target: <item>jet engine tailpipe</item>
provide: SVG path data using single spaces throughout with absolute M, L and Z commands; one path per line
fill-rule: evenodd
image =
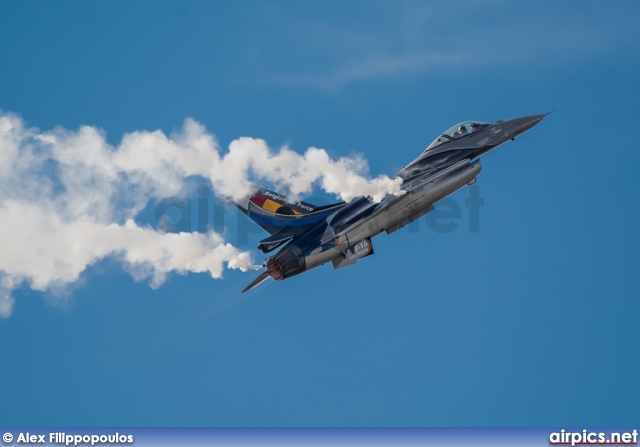
M 280 280 L 284 279 L 284 270 L 279 262 L 274 259 L 269 259 L 267 262 L 267 271 L 271 277 L 275 280 Z
M 273 258 L 272 258 L 267 261 L 267 272 L 272 279 L 279 281 L 296 275 L 305 271 L 306 267 L 304 259 L 298 258 L 291 259 L 282 263 Z

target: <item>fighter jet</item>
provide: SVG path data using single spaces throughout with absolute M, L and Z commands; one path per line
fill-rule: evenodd
M 291 200 L 283 195 L 259 187 L 243 200 L 233 202 L 235 206 L 271 235 L 258 243 L 258 249 L 267 254 L 286 243 L 278 253 L 268 257 L 263 265 L 266 269 L 242 291 L 248 291 L 270 278 L 279 282 L 329 262 L 337 269 L 355 264 L 357 260 L 373 254 L 372 238 L 383 232 L 390 234 L 434 209 L 434 204 L 464 186 L 474 184 L 481 169 L 480 156 L 532 128 L 548 114 L 540 114 L 491 123 L 468 121 L 455 125 L 440 135 L 415 159 L 394 176 L 402 179 L 400 196 L 389 194 L 378 204 L 368 197 L 358 197 L 348 203 L 342 202 L 324 206 L 315 206 L 309 203 Z

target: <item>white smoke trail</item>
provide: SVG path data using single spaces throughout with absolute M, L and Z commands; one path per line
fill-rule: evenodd
M 215 189 L 229 196 L 239 198 L 246 194 L 250 188 L 250 171 L 255 176 L 271 182 L 295 196 L 305 193 L 310 193 L 314 184 L 318 184 L 325 191 L 348 201 L 357 196 L 370 196 L 376 201 L 380 201 L 387 194 L 400 194 L 401 179 L 384 176 L 371 180 L 364 177 L 368 169 L 366 160 L 359 158 L 341 158 L 334 162 L 323 149 L 312 147 L 301 155 L 284 147 L 274 154 L 263 140 L 244 137 L 233 141 L 230 145 L 228 153 L 214 161 L 210 177 Z M 196 123 L 187 121 L 185 127 Z
M 207 272 L 214 278 L 220 278 L 225 267 L 247 270 L 254 268 L 250 253 L 226 243 L 220 234 L 181 233 L 171 234 L 137 224 L 134 220 L 150 200 L 173 196 L 183 190 L 187 178 L 195 176 L 209 180 L 217 194 L 237 198 L 244 197 L 261 178 L 294 195 L 309 193 L 315 184 L 347 201 L 358 195 L 368 195 L 379 201 L 388 193 L 399 193 L 399 180 L 382 177 L 370 180 L 363 176 L 367 170 L 366 161 L 360 158 L 342 158 L 334 162 L 323 149 L 310 148 L 302 155 L 285 147 L 276 152 L 271 150 L 262 139 L 240 138 L 232 142 L 224 155 L 213 135 L 199 123 L 187 118 L 180 133 L 166 135 L 160 131 L 127 133 L 117 147 L 108 144 L 102 131 L 85 125 L 76 131 L 59 128 L 44 132 L 28 126 L 18 115 L 0 112 L 0 316 L 10 316 L 13 303 L 11 291 L 25 283 L 35 290 L 41 291 L 75 282 L 87 267 L 106 257 L 113 257 L 122 261 L 126 270 L 137 280 L 149 278 L 153 288 L 161 285 L 168 273 Z

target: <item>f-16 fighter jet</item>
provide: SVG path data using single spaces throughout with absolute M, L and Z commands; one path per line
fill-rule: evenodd
M 479 156 L 527 131 L 541 121 L 548 114 L 540 114 L 491 123 L 468 121 L 456 125 L 440 135 L 425 149 L 421 155 L 396 174 L 402 180 L 401 189 L 403 193 L 397 196 L 390 194 L 377 204 L 369 197 L 358 197 L 348 203 L 343 202 L 319 207 L 308 203 L 288 200 L 285 196 L 260 188 L 244 199 L 233 204 L 271 235 L 259 243 L 258 248 L 264 253 L 269 253 L 286 243 L 278 253 L 268 257 L 263 265 L 266 269 L 242 291 L 248 291 L 270 278 L 280 281 L 302 273 L 329 262 L 337 269 L 355 264 L 357 260 L 373 254 L 372 238 L 383 232 L 390 234 L 434 209 L 433 204 L 466 185 L 473 184 L 481 168 Z

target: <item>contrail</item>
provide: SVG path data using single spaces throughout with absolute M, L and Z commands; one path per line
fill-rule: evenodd
M 266 181 L 283 192 L 293 195 L 308 194 L 316 186 L 345 200 L 364 194 L 380 201 L 387 193 L 399 193 L 400 180 L 382 176 L 373 179 L 367 178 L 368 164 L 362 157 L 331 159 L 325 150 L 312 147 L 301 154 L 284 147 L 274 152 L 263 140 L 245 137 L 234 140 L 224 153 L 213 135 L 194 119 L 186 119 L 181 131 L 167 135 L 160 131 L 137 131 L 124 135 L 119 145 L 113 146 L 107 142 L 103 131 L 95 127 L 83 126 L 76 130 L 57 128 L 45 132 L 29 126 L 16 114 L 0 111 L 0 292 L 0 316 L 10 316 L 13 306 L 11 292 L 22 285 L 41 291 L 74 283 L 87 267 L 107 257 L 117 259 L 136 280 L 149 279 L 152 287 L 159 287 L 169 273 L 207 272 L 214 278 L 221 278 L 225 268 L 247 270 L 255 268 L 251 253 L 234 247 L 219 233 L 164 233 L 158 229 L 136 223 L 136 218 L 150 201 L 176 195 L 186 187 L 187 179 L 197 177 L 208 180 L 218 196 L 239 198 L 247 194 L 254 184 Z

